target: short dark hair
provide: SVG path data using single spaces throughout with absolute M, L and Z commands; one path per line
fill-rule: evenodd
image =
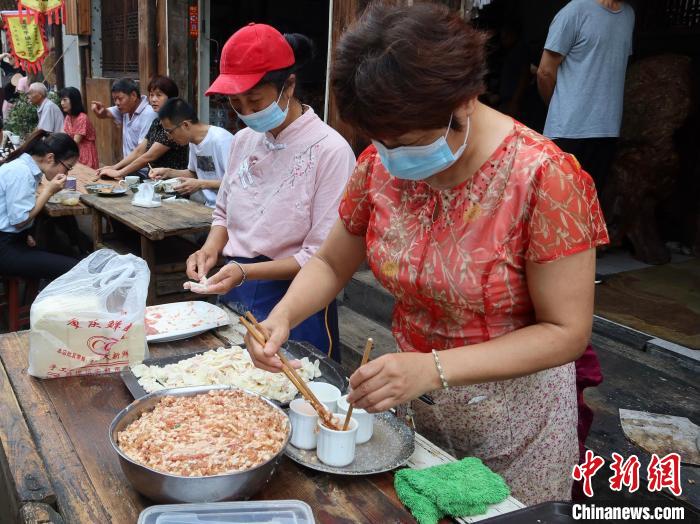
M 168 99 L 158 113 L 158 117 L 162 120 L 166 119 L 177 126 L 188 119 L 193 123 L 198 123 L 199 121 L 195 109 L 187 102 L 181 98 L 177 97 Z
M 67 87 L 59 91 L 59 98 L 67 98 L 70 102 L 71 108 L 69 112 L 70 116 L 77 116 L 82 113 L 85 112 L 81 95 L 80 91 L 76 88 L 72 87 Z
M 373 3 L 364 13 L 342 36 L 336 49 L 331 78 L 331 82 L 341 119 L 373 138 L 394 137 L 414 130 L 445 128 L 451 114 L 459 105 L 484 92 L 484 78 L 486 73 L 485 46 L 487 35 L 475 29 L 456 13 L 441 5 L 430 3 L 417 3 L 410 7 L 404 7 Z M 462 126 L 453 119 L 452 128 L 459 130 Z
M 178 87 L 174 81 L 170 78 L 165 76 L 157 75 L 152 77 L 147 87 L 147 91 L 150 92 L 156 89 L 158 89 L 164 93 L 169 98 L 177 97 L 179 95 L 179 91 Z
M 279 93 L 284 87 L 285 83 L 291 74 L 295 74 L 314 58 L 315 54 L 315 46 L 312 40 L 308 37 L 302 34 L 296 33 L 286 33 L 283 35 L 292 49 L 294 54 L 295 62 L 289 67 L 268 72 L 263 77 L 254 87 L 257 87 L 266 84 L 273 84 Z
M 112 84 L 111 91 L 112 93 L 119 92 L 129 95 L 133 92 L 135 92 L 137 96 L 140 96 L 140 91 L 137 83 L 133 79 L 129 78 L 122 78 L 117 80 Z

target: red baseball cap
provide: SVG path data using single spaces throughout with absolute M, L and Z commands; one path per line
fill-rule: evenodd
M 263 77 L 267 72 L 286 68 L 292 66 L 295 62 L 294 52 L 289 44 L 282 34 L 274 28 L 265 24 L 250 23 L 233 34 L 224 45 L 222 50 L 219 75 L 204 95 L 219 94 L 230 95 L 242 93 L 254 87 Z

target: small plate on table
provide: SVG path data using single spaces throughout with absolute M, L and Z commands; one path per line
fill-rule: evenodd
M 368 442 L 356 445 L 354 461 L 348 465 L 343 467 L 329 466 L 319 460 L 316 454 L 316 449 L 308 450 L 300 450 L 288 442 L 285 453 L 290 459 L 299 464 L 314 470 L 329 473 L 348 476 L 358 476 L 375 474 L 390 471 L 405 465 L 413 453 L 415 446 L 415 432 L 400 419 L 390 412 L 375 414 L 374 421 L 373 434 Z
M 146 307 L 145 316 L 146 339 L 148 343 L 169 342 L 193 337 L 212 329 L 230 324 L 229 316 L 222 308 L 204 301 L 187 301 Z
M 106 188 L 98 190 L 95 194 L 100 197 L 117 197 L 124 196 L 128 191 L 126 188 L 114 186 L 110 186 L 110 188 Z
M 114 186 L 112 184 L 100 183 L 92 183 L 94 184 L 89 184 L 85 185 L 85 190 L 90 194 L 96 194 L 102 190 L 106 190 Z

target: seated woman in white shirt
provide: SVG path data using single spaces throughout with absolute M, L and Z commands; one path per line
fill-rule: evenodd
M 54 279 L 71 269 L 79 261 L 73 258 L 48 252 L 28 245 L 28 230 L 51 196 L 61 190 L 65 183 L 66 175 L 78 160 L 79 154 L 78 146 L 71 137 L 63 133 L 48 133 L 43 130 L 37 130 L 27 138 L 23 145 L 9 155 L 7 159 L 0 167 L 0 276 L 17 276 L 35 279 L 45 278 Z M 37 190 L 43 174 L 48 181 L 37 196 Z
M 208 280 L 207 292 L 223 294 L 222 300 L 238 312 L 249 310 L 260 319 L 265 318 L 283 295 L 300 268 L 313 256 L 338 218 L 338 205 L 355 160 L 352 150 L 344 138 L 321 120 L 309 106 L 304 105 L 294 96 L 298 70 L 313 57 L 313 44 L 306 36 L 295 34 L 282 34 L 266 24 L 251 24 L 236 32 L 223 47 L 219 76 L 206 93 L 227 95 L 232 106 L 247 128 L 236 133 L 225 177 L 220 187 L 211 230 L 204 246 L 188 258 L 187 267 L 188 277 L 198 281 L 209 274 L 221 253 L 231 262 Z M 309 342 L 324 352 L 339 360 L 337 317 L 336 305 L 332 304 L 292 330 L 290 338 Z

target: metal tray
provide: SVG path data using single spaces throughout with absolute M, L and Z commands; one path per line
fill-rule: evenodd
M 337 387 L 343 392 L 347 390 L 348 382 L 340 365 L 327 357 L 311 345 L 305 342 L 289 341 L 282 349 L 287 358 L 296 359 L 306 357 L 319 360 L 319 365 L 322 375 L 314 380 L 320 382 L 327 382 Z M 127 388 L 135 399 L 139 399 L 148 394 L 138 382 L 138 378 L 133 373 L 130 367 L 126 367 L 119 373 Z M 166 357 L 145 359 L 142 364 L 162 366 L 178 362 L 210 350 L 210 349 L 185 354 Z M 286 407 L 289 403 L 282 403 L 272 400 L 276 404 Z M 244 343 L 239 346 L 245 347 Z
M 375 415 L 373 435 L 367 443 L 356 445 L 355 458 L 352 463 L 344 467 L 337 467 L 326 465 L 318 459 L 315 449 L 309 450 L 300 450 L 289 443 L 284 453 L 292 460 L 311 469 L 323 472 L 349 476 L 357 476 L 375 474 L 393 470 L 404 465 L 414 452 L 415 444 L 415 438 L 414 431 L 392 413 L 384 412 Z
M 488 523 L 499 524 L 516 524 L 529 523 L 552 524 L 565 524 L 577 522 L 572 517 L 572 502 L 546 502 L 540 504 L 515 511 L 481 521 L 484 524 Z

